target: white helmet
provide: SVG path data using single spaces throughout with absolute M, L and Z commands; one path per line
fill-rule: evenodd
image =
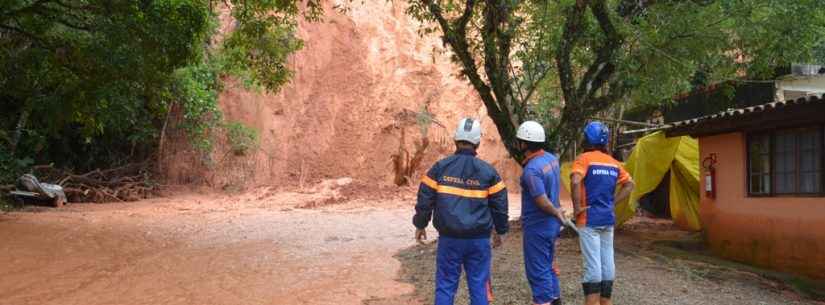
M 541 124 L 535 121 L 526 121 L 520 125 L 517 131 L 516 137 L 519 139 L 530 142 L 534 142 L 541 143 L 545 142 L 545 133 L 544 129 Z
M 454 141 L 464 141 L 469 142 L 475 145 L 479 144 L 481 140 L 481 129 L 480 122 L 471 118 L 464 118 L 459 121 L 455 134 Z

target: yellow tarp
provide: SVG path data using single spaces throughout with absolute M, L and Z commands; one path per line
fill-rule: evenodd
M 667 138 L 661 131 L 639 139 L 625 165 L 626 169 L 633 178 L 636 186 L 629 199 L 616 204 L 617 224 L 621 224 L 632 218 L 636 213 L 639 199 L 644 195 L 654 190 L 661 182 L 668 170 L 671 171 L 670 180 L 670 206 L 672 218 L 677 225 L 684 229 L 691 230 L 701 230 L 698 213 L 699 199 L 699 153 L 697 140 L 689 137 L 679 137 Z M 568 191 L 570 190 L 570 162 L 562 164 L 562 176 L 563 184 Z

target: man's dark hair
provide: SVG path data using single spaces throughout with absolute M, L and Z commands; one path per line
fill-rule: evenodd
M 608 153 L 606 145 L 593 145 L 586 142 L 585 142 L 583 143 L 582 144 L 583 150 L 586 152 L 595 151 L 599 151 L 607 154 Z
M 472 147 L 473 149 L 477 149 L 479 145 L 477 144 L 472 143 L 468 141 L 458 140 L 460 141 L 455 141 L 457 148 L 463 146 L 468 147 Z
M 522 141 L 525 145 L 529 151 L 537 151 L 544 148 L 545 147 L 545 143 L 543 142 L 538 142 Z

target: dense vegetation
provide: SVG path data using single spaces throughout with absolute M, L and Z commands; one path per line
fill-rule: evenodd
M 574 146 L 585 121 L 600 114 L 612 114 L 636 105 L 666 102 L 677 93 L 726 80 L 765 80 L 774 77 L 774 70 L 798 62 L 810 62 L 825 38 L 825 4 L 820 0 L 566 0 L 559 1 L 468 0 L 415 0 L 407 12 L 425 22 L 424 32 L 439 32 L 452 52 L 464 75 L 478 92 L 512 156 L 518 160 L 523 156 L 515 147 L 515 128 L 526 119 L 541 119 L 552 132 L 547 148 L 563 152 Z
M 321 4 L 312 0 L 301 8 L 298 1 L 270 0 L 251 0 L 228 4 L 224 1 L 200 0 L 0 0 L 0 146 L 0 184 L 8 183 L 33 164 L 48 164 L 80 172 L 151 159 L 158 149 L 171 112 L 180 112 L 181 125 L 189 135 L 193 146 L 206 151 L 211 149 L 210 135 L 217 128 L 228 126 L 228 134 L 241 136 L 241 150 L 254 146 L 254 133 L 237 124 L 224 124 L 216 100 L 226 76 L 234 76 L 248 86 L 274 92 L 287 82 L 291 74 L 285 64 L 288 55 L 301 48 L 302 43 L 294 34 L 299 17 L 318 18 Z M 218 29 L 220 15 L 232 18 L 230 33 L 221 33 Z
M 195 148 L 210 152 L 215 130 L 236 138 L 229 141 L 231 151 L 241 155 L 256 147 L 257 133 L 241 124 L 224 122 L 216 101 L 227 75 L 248 86 L 275 92 L 292 76 L 285 63 L 288 56 L 303 46 L 295 34 L 298 18 L 318 18 L 321 12 L 320 0 L 250 0 L 233 3 L 211 0 L 0 0 L 0 185 L 6 184 L 35 164 L 48 164 L 78 172 L 152 159 L 163 146 L 163 136 L 173 112 Z M 757 81 L 773 78 L 775 70 L 796 62 L 809 62 L 825 56 L 825 7 L 821 0 L 574 0 L 552 1 L 478 0 L 411 0 L 408 13 L 425 22 L 422 30 L 440 33 L 468 80 L 478 92 L 512 156 L 522 158 L 514 144 L 515 127 L 526 119 L 541 119 L 550 129 L 549 149 L 563 151 L 575 145 L 582 123 L 593 116 L 608 115 L 632 106 L 665 102 L 674 94 L 721 81 Z M 228 29 L 219 30 L 221 17 Z

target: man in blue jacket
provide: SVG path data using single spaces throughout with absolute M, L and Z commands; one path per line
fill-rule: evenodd
M 422 177 L 413 222 L 417 230 L 415 236 L 418 243 L 423 243 L 427 238 L 425 229 L 432 217 L 434 226 L 439 233 L 436 263 L 435 305 L 453 305 L 462 269 L 466 271 L 471 305 L 488 305 L 492 299 L 491 276 L 491 232 L 492 234 L 492 248 L 501 245 L 501 236 L 508 232 L 508 208 L 507 191 L 503 182 L 496 170 L 489 164 L 475 157 L 481 138 L 480 122 L 467 117 L 459 122 L 454 139 L 457 147 L 455 154 L 439 161 Z
M 537 121 L 527 121 L 519 126 L 516 137 L 519 141 L 520 149 L 526 153 L 521 181 L 522 197 L 523 250 L 526 274 L 532 293 L 532 303 L 538 305 L 561 305 L 559 280 L 553 267 L 556 240 L 559 234 L 563 218 L 563 211 L 560 205 L 559 197 L 560 181 L 560 169 L 557 157 L 543 149 L 546 140 L 544 128 Z

